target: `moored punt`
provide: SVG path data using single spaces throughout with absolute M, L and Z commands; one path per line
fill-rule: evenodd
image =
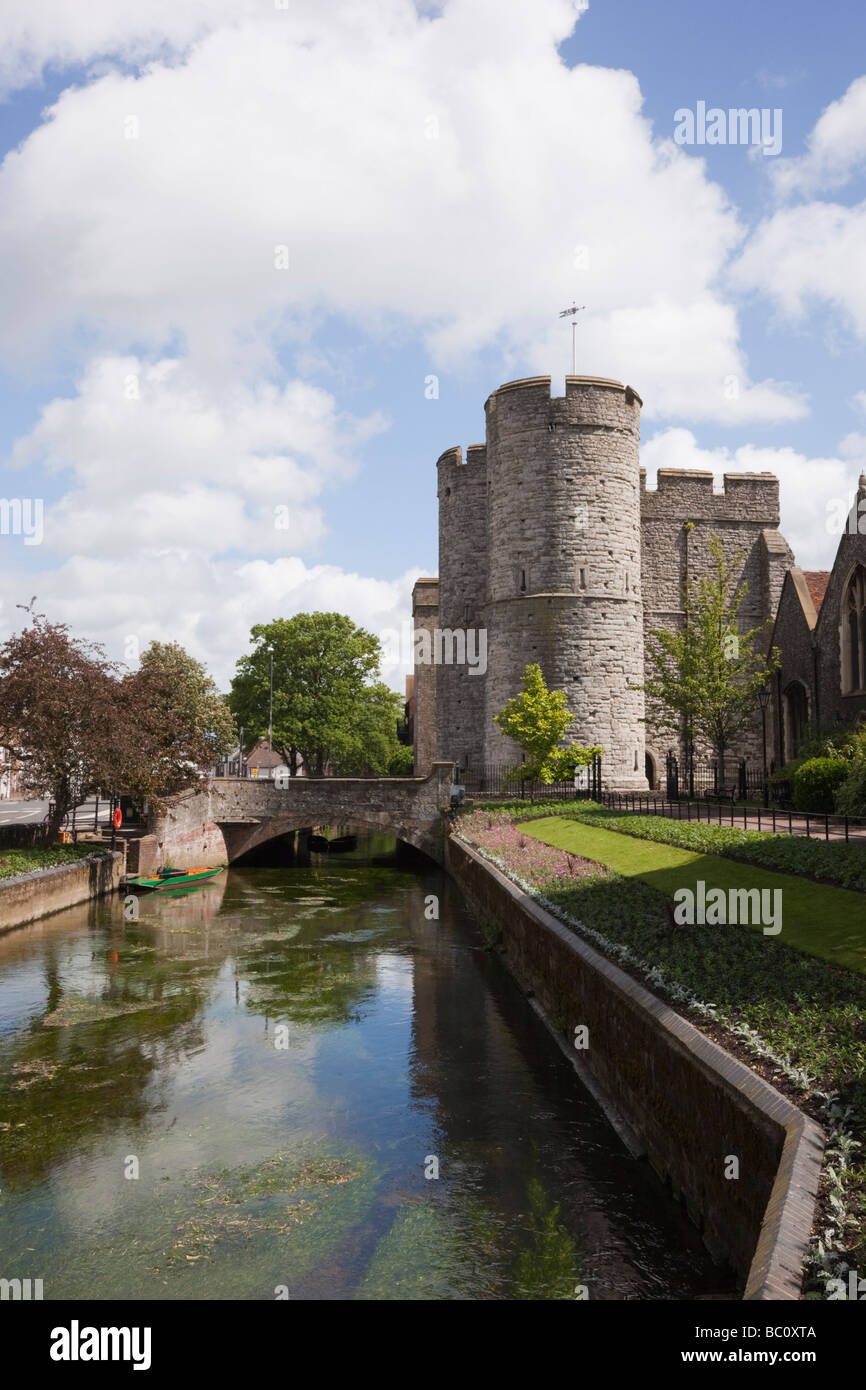
M 122 886 L 150 890 L 194 885 L 199 882 L 206 880 L 222 872 L 222 866 L 196 868 L 185 870 L 163 870 L 155 877 L 148 877 L 133 875 L 125 877 L 122 881 Z

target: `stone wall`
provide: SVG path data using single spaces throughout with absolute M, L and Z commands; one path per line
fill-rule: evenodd
M 551 916 L 453 834 L 447 841 L 446 865 L 479 918 L 500 934 L 506 965 L 525 989 L 530 990 L 551 1031 L 569 1045 L 579 1024 L 589 1028 L 589 1048 L 573 1053 L 592 1088 L 617 1120 L 638 1137 L 653 1167 L 684 1203 L 714 1257 L 731 1265 L 741 1277 L 747 1299 L 798 1299 L 802 1264 L 807 1249 L 823 1154 L 823 1135 L 816 1125 L 770 1086 Z M 729 1154 L 739 1158 L 739 1179 L 724 1178 Z
M 564 397 L 552 397 L 549 376 L 510 383 L 492 394 L 486 403 L 487 443 L 469 448 L 465 465 L 459 449 L 450 450 L 439 459 L 440 555 L 439 627 L 485 628 L 488 647 L 486 676 L 474 674 L 469 667 L 440 667 L 437 674 L 437 756 L 469 764 L 520 762 L 520 751 L 501 734 L 493 718 L 519 690 L 525 665 L 538 662 L 550 687 L 564 689 L 576 721 L 568 737 L 604 746 L 606 774 L 617 786 L 644 788 L 643 697 L 637 689 L 643 675 L 638 472 L 639 396 L 621 383 L 590 377 L 567 377 Z
M 488 593 L 488 491 L 487 450 L 483 444 L 468 447 L 464 464 L 461 448 L 448 449 L 437 461 L 439 517 L 439 630 L 445 632 L 485 629 L 489 634 Z M 441 662 L 436 666 L 437 734 L 437 758 L 469 765 L 483 761 L 486 674 L 474 673 L 467 662 Z
M 91 857 L 35 871 L 12 879 L 0 880 L 0 934 L 47 915 L 117 890 L 124 871 L 124 854 L 116 853 Z
M 774 755 L 779 767 L 793 756 L 784 694 L 798 681 L 805 690 L 810 722 L 828 731 L 835 724 L 847 726 L 866 714 L 866 690 L 850 690 L 843 682 L 842 659 L 842 625 L 846 620 L 845 605 L 847 589 L 852 572 L 858 564 L 866 567 L 866 529 L 862 534 L 859 527 L 866 527 L 866 476 L 862 476 L 848 527 L 841 538 L 819 613 L 815 609 L 806 579 L 799 567 L 792 568 L 783 589 L 772 638 L 782 653 L 782 667 L 774 686 L 772 713 Z
M 719 538 L 728 564 L 738 560 L 737 579 L 748 587 L 739 614 L 744 631 L 765 624 L 767 645 L 784 575 L 794 556 L 779 532 L 779 481 L 771 474 L 724 474 L 724 491 L 715 492 L 712 472 L 659 468 L 657 490 L 646 490 L 646 474 L 642 472 L 641 541 L 646 636 L 652 628 L 679 628 L 683 619 L 682 595 L 686 578 L 696 581 L 712 573 L 711 537 Z M 731 753 L 731 761 L 743 756 L 756 761 L 761 757 L 760 717 L 757 708 L 752 728 L 741 735 Z M 683 756 L 680 741 L 649 726 L 647 738 L 658 763 L 670 746 Z M 710 748 L 698 748 L 700 752 L 709 756 Z
M 550 687 L 564 690 L 575 720 L 568 737 L 604 747 L 604 778 L 609 787 L 644 789 L 646 751 L 660 775 L 666 751 L 680 741 L 644 722 L 644 652 L 648 630 L 681 624 L 683 583 L 710 572 L 710 537 L 717 536 L 729 561 L 740 555 L 738 578 L 748 586 L 740 617 L 744 627 L 770 627 L 793 556 L 779 528 L 779 483 L 771 474 L 725 474 L 723 491 L 717 492 L 710 472 L 660 469 L 657 488 L 649 491 L 638 461 L 640 398 L 631 388 L 600 377 L 566 377 L 566 396 L 551 398 L 548 376 L 504 384 L 486 402 L 486 444 L 448 451 L 438 460 L 440 540 L 439 628 L 485 627 L 488 647 L 487 676 L 474 675 L 466 665 L 436 669 L 436 756 L 466 765 L 519 763 L 520 751 L 500 733 L 493 718 L 518 691 L 526 664 L 538 662 Z M 761 758 L 760 714 L 756 703 L 754 721 L 730 751 L 729 774 L 737 757 Z
M 414 731 L 413 746 L 415 775 L 429 774 L 436 756 L 436 667 L 429 663 L 416 661 L 414 665 L 413 699 L 414 705 Z M 433 634 L 438 623 L 438 580 L 423 578 L 416 581 L 412 595 L 413 628 L 416 634 L 422 630 L 427 631 L 432 649 Z
M 860 479 L 851 531 L 846 531 L 841 538 L 831 575 L 818 618 L 815 633 L 819 647 L 818 680 L 818 710 L 821 724 L 851 724 L 866 711 L 866 692 L 862 689 L 853 692 L 843 688 L 841 660 L 842 644 L 841 629 L 848 616 L 843 610 L 848 583 L 855 566 L 866 565 L 866 536 L 857 529 L 858 525 L 866 528 L 866 475 Z

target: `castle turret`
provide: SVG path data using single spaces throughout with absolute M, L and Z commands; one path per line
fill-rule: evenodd
M 518 690 L 525 665 L 537 661 L 550 688 L 563 689 L 574 718 L 568 738 L 604 747 L 604 777 L 611 786 L 645 788 L 643 694 L 632 687 L 643 681 L 643 616 L 640 567 L 639 397 L 631 388 L 604 378 L 567 376 L 565 397 L 551 398 L 549 377 L 513 382 L 493 393 L 486 404 L 489 545 L 488 668 L 485 684 L 484 762 L 519 762 L 517 750 L 499 731 L 492 718 Z
M 486 680 L 486 606 L 488 579 L 488 530 L 486 446 L 478 445 L 468 447 L 465 462 L 460 447 L 449 450 L 438 459 L 439 545 L 440 549 L 438 626 L 433 654 L 436 667 L 437 715 L 437 757 L 469 766 L 483 760 L 484 693 Z

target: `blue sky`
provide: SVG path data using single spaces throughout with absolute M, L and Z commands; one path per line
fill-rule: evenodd
M 783 528 L 805 567 L 829 566 L 837 542 L 824 517 L 866 466 L 866 214 L 863 209 L 866 162 L 866 11 L 852 4 L 729 3 L 719 7 L 594 0 L 583 13 L 567 0 L 457 0 L 420 13 L 402 0 L 375 0 L 360 13 L 342 0 L 272 11 L 257 0 L 153 1 L 135 9 L 95 0 L 84 18 L 59 0 L 9 0 L 0 82 L 0 249 L 7 274 L 0 338 L 0 496 L 44 499 L 44 543 L 0 535 L 0 626 L 8 632 L 33 591 L 42 608 L 127 657 L 153 637 L 180 639 L 226 683 L 252 623 L 312 607 L 337 607 L 380 632 L 406 619 L 413 577 L 436 572 L 435 458 L 448 446 L 482 441 L 485 396 L 506 379 L 570 369 L 570 332 L 556 314 L 573 300 L 588 305 L 579 333 L 579 370 L 628 379 L 643 395 L 646 466 L 773 469 L 783 481 Z M 778 158 L 741 145 L 675 146 L 675 111 L 706 106 L 781 108 L 783 143 Z M 429 374 L 439 377 L 438 399 L 424 397 Z M 288 269 L 273 264 L 285 244 Z M 287 530 L 272 518 L 288 507 Z

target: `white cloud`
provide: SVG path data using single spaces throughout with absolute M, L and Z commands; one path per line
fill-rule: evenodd
M 839 531 L 833 527 L 844 514 L 857 485 L 862 456 L 840 450 L 841 457 L 811 458 L 790 448 L 762 447 L 749 444 L 733 449 L 723 447 L 708 449 L 701 447 L 690 429 L 674 428 L 657 433 L 641 447 L 641 463 L 647 470 L 648 486 L 654 487 L 658 467 L 704 470 L 720 475 L 726 472 L 770 472 L 779 478 L 781 529 L 794 553 L 796 562 L 805 569 L 830 569 L 839 541 Z
M 799 193 L 808 194 L 824 189 L 841 187 L 866 164 L 866 76 L 854 80 L 842 97 L 828 106 L 817 121 L 807 140 L 807 152 L 800 157 L 782 159 L 775 162 L 770 171 L 778 194 L 783 198 Z
M 84 4 L 70 4 L 68 0 L 3 0 L 3 44 L 0 53 L 0 95 L 39 80 L 47 69 L 86 65 L 107 55 L 133 64 L 160 55 L 177 56 L 196 39 L 222 25 L 267 12 L 261 0 L 149 0 L 144 4 L 121 4 L 116 0 L 89 0 Z
M 100 555 L 130 555 L 156 546 L 215 556 L 229 552 L 275 555 L 313 550 L 325 531 L 319 498 L 329 487 L 355 474 L 359 447 L 386 426 L 380 414 L 360 420 L 340 414 L 330 393 L 295 380 L 280 388 L 264 380 L 251 387 L 237 381 L 216 393 L 183 361 L 166 359 L 148 364 L 135 357 L 106 356 L 91 362 L 75 397 L 49 402 L 31 433 L 17 441 L 10 461 L 14 469 L 41 467 L 71 479 L 71 490 L 46 512 L 45 545 L 48 550 L 69 556 L 83 548 Z
M 567 366 L 570 338 L 555 314 L 573 293 L 589 306 L 580 346 L 594 373 L 627 377 L 643 392 L 649 412 L 729 419 L 722 383 L 738 376 L 740 418 L 791 419 L 804 409 L 785 385 L 749 382 L 734 312 L 717 287 L 718 273 L 743 236 L 737 217 L 699 159 L 652 135 L 636 78 L 628 72 L 563 64 L 557 48 L 578 17 L 569 0 L 449 0 L 439 17 L 423 17 L 402 0 L 373 0 L 368 6 L 303 7 L 208 32 L 175 64 L 154 63 L 136 77 L 115 72 L 62 95 L 45 123 L 3 164 L 0 182 L 0 248 L 9 288 L 0 341 L 16 363 L 84 324 L 105 350 L 124 351 L 135 341 L 158 353 L 175 341 L 212 375 L 269 368 L 280 337 L 305 341 L 325 314 L 343 314 L 373 335 L 397 325 L 425 342 L 433 368 L 458 368 L 473 354 L 494 346 L 509 360 Z M 288 269 L 275 269 L 275 247 L 288 247 Z
M 835 309 L 847 326 L 861 336 L 866 335 L 866 203 L 853 207 L 817 202 L 780 210 L 759 225 L 731 274 L 734 285 L 773 297 L 783 317 L 800 320 L 815 303 L 823 301 Z
M 81 364 L 77 394 L 51 402 L 14 451 L 13 466 L 55 474 L 66 493 L 46 511 L 45 568 L 26 575 L 41 608 L 121 652 L 125 636 L 177 638 L 228 680 L 252 623 L 312 608 L 337 608 L 378 632 L 403 624 L 416 572 L 382 580 L 315 563 L 330 487 L 350 475 L 383 419 L 345 417 L 330 394 L 295 380 L 277 388 L 280 358 L 292 350 L 308 368 L 322 361 L 321 325 L 339 316 L 369 342 L 417 340 L 434 370 L 458 370 L 480 352 L 497 352 L 516 375 L 567 368 L 571 336 L 556 314 L 573 296 L 589 307 L 579 330 L 579 369 L 629 380 L 644 396 L 647 416 L 738 422 L 795 419 L 807 408 L 795 387 L 752 380 L 720 272 L 742 243 L 743 227 L 702 160 L 653 135 L 636 78 L 628 72 L 563 64 L 559 50 L 583 6 L 559 0 L 447 0 L 441 12 L 419 15 L 409 0 L 294 0 L 286 11 L 265 0 L 154 1 L 143 8 L 96 0 L 86 6 L 6 0 L 7 84 L 31 81 L 48 65 L 96 64 L 86 85 L 68 89 L 0 171 L 0 247 L 6 288 L 0 352 L 15 367 L 72 360 Z M 274 506 L 290 507 L 289 533 L 273 526 Z M 10 599 L 0 610 L 6 631 L 18 617 Z M 10 566 L 2 592 L 21 597 Z
M 822 191 L 841 188 L 866 167 L 866 76 L 854 80 L 845 94 L 823 112 L 807 139 L 807 150 L 802 156 L 774 161 L 768 171 L 779 199 L 789 202 L 760 222 L 731 271 L 730 283 L 735 289 L 755 291 L 774 300 L 782 318 L 793 321 L 803 319 L 816 305 L 825 304 L 832 308 L 847 329 L 866 337 L 866 201 L 850 205 L 816 199 L 795 204 L 791 201 L 800 194 L 807 198 Z
M 420 571 L 413 570 L 388 581 L 346 572 L 332 565 L 306 565 L 296 556 L 248 562 L 215 561 L 197 553 L 138 551 L 132 567 L 127 559 L 77 555 L 67 560 L 58 568 L 28 573 L 25 579 L 6 566 L 0 572 L 0 629 L 4 636 L 20 626 L 21 618 L 14 605 L 38 594 L 37 611 L 46 612 L 53 621 L 67 621 L 75 632 L 103 642 L 110 656 L 122 661 L 127 638 L 134 637 L 142 650 L 151 640 L 178 641 L 207 665 L 223 690 L 228 688 L 238 657 L 248 651 L 251 625 L 304 611 L 340 611 L 376 634 L 396 628 L 409 619 L 411 589 Z M 383 672 L 395 689 L 403 689 L 403 669 L 395 662 Z

